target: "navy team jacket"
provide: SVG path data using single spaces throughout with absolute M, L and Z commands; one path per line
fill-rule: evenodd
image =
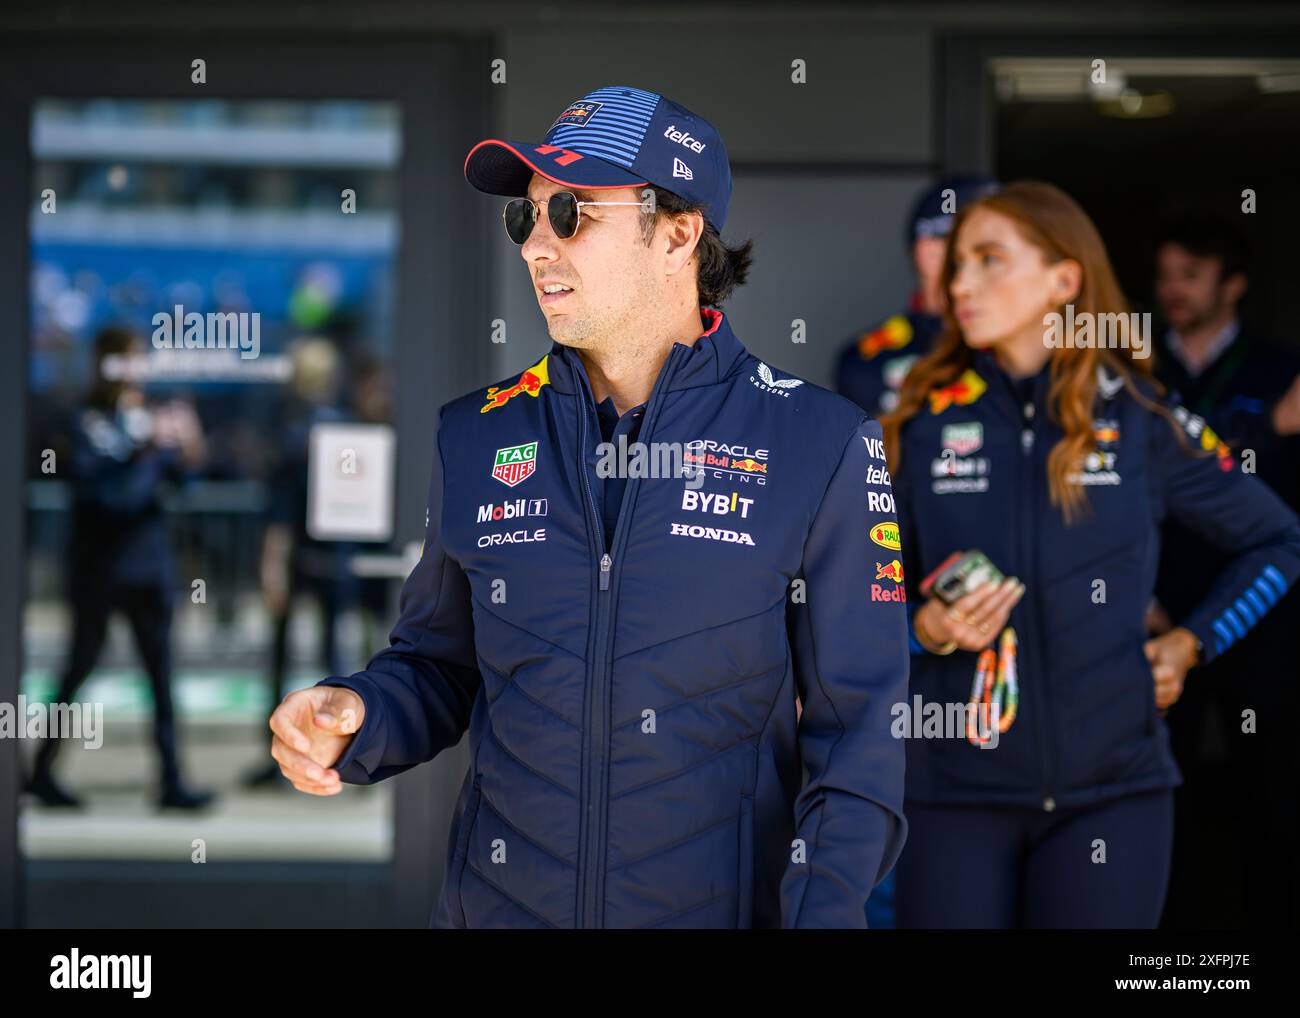
M 903 430 L 900 465 L 894 477 L 910 592 L 953 551 L 980 548 L 1007 575 L 1017 575 L 1028 589 L 1009 619 L 1018 637 L 1019 708 L 1015 722 L 993 748 L 981 748 L 962 738 L 908 738 L 907 775 L 908 801 L 1038 806 L 1050 810 L 1182 783 L 1155 705 L 1153 675 L 1144 655 L 1144 612 L 1156 581 L 1160 525 L 1168 514 L 1195 529 L 1205 543 L 1233 553 L 1202 602 L 1176 622 L 1197 635 L 1206 663 L 1240 640 L 1300 575 L 1300 526 L 1291 510 L 1256 478 L 1242 472 L 1235 457 L 1201 418 L 1169 403 L 1196 455 L 1186 450 L 1169 420 L 1140 404 L 1116 378 L 1101 368 L 1093 423 L 1098 445 L 1078 471 L 1092 514 L 1069 527 L 1049 501 L 1045 458 L 1062 433 L 1047 415 L 1048 368 L 1033 379 L 1031 400 L 1022 404 L 1015 387 L 988 351 L 978 351 L 972 368 L 950 386 L 936 390 Z M 910 695 L 925 704 L 969 701 L 977 654 L 959 650 L 949 656 L 928 655 L 914 640 Z M 1139 381 L 1144 396 L 1155 397 L 1149 382 Z
M 454 810 L 444 885 L 431 922 L 434 927 L 862 927 L 868 894 L 898 858 L 907 830 L 902 814 L 904 746 L 889 734 L 891 706 L 905 697 L 909 651 L 897 528 L 878 425 L 846 399 L 772 369 L 747 352 L 720 312 L 701 310 L 707 330 L 693 345 L 674 344 L 653 388 L 639 435 L 643 442 L 679 443 L 687 465 L 705 475 L 698 491 L 680 477 L 630 477 L 610 547 L 604 548 L 596 409 L 581 360 L 561 344 L 521 375 L 442 407 L 423 556 L 407 581 L 390 645 L 357 674 L 323 681 L 352 688 L 365 700 L 363 726 L 336 765 L 343 781 L 363 785 L 398 773 L 457 743 L 468 727 L 472 760 Z
M 897 404 L 898 392 L 903 380 L 916 361 L 930 352 L 942 328 L 942 317 L 925 313 L 919 308 L 919 298 L 913 298 L 911 310 L 892 316 L 874 328 L 859 334 L 842 348 L 836 364 L 836 390 L 874 417 L 892 411 Z

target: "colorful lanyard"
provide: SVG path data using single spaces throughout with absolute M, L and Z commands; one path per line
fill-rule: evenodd
M 973 745 L 981 746 L 991 740 L 992 711 L 996 704 L 998 733 L 1006 733 L 1014 722 L 1018 708 L 1017 641 L 1014 629 L 1008 625 L 1002 632 L 999 641 L 999 649 L 996 653 L 991 646 L 984 649 L 978 658 L 969 702 L 972 708 L 967 715 L 967 738 Z M 981 731 L 989 733 L 985 738 L 980 736 Z

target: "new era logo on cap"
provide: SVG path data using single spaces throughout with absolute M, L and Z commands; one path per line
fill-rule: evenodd
M 542 144 L 488 139 L 473 147 L 465 163 L 465 176 L 478 190 L 512 197 L 525 195 L 534 172 L 564 186 L 590 190 L 657 185 L 701 206 L 707 219 L 720 231 L 724 225 L 732 186 L 729 162 L 720 135 L 708 122 L 660 94 L 624 85 L 596 89 L 567 106 L 553 122 Z M 689 165 L 681 156 L 683 149 L 694 157 Z

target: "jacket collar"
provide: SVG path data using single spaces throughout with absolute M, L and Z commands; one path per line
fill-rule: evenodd
M 1016 383 L 1000 366 L 992 350 L 987 348 L 974 351 L 973 364 L 974 370 L 984 379 L 989 388 L 989 394 L 999 406 L 1017 421 L 1022 419 L 1023 410 L 1020 390 Z M 1033 402 L 1037 408 L 1044 409 L 1051 378 L 1050 359 L 1034 377 L 1030 388 Z
M 700 311 L 703 331 L 693 344 L 674 343 L 672 348 L 682 347 L 685 352 L 678 355 L 674 374 L 667 387 L 671 391 L 715 384 L 726 378 L 749 353 L 732 330 L 724 312 L 702 307 Z M 549 353 L 554 365 L 549 370 L 549 381 L 558 393 L 574 393 L 572 372 L 576 372 L 585 380 L 587 371 L 576 351 L 554 340 Z

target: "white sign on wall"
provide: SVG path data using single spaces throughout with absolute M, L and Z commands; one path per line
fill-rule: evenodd
M 395 433 L 391 426 L 379 424 L 345 424 L 323 423 L 312 426 L 309 439 L 307 529 L 309 535 L 315 540 L 388 541 L 393 533 L 393 490 L 395 451 Z

